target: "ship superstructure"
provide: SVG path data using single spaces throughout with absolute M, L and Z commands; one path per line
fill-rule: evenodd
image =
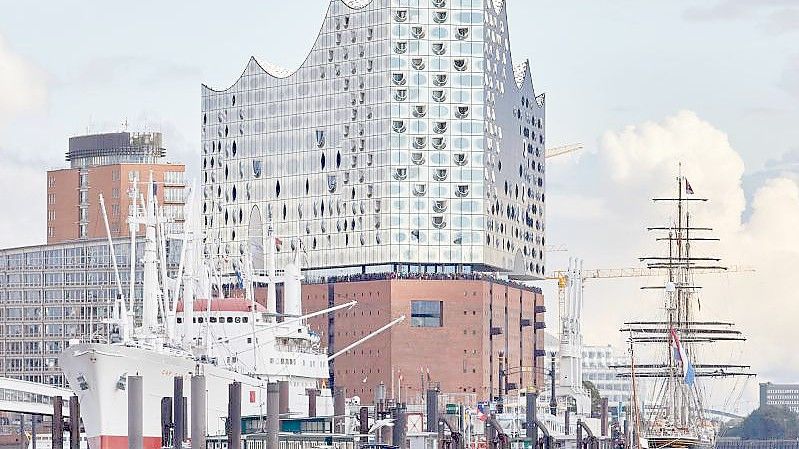
M 688 179 L 680 175 L 676 180 L 676 197 L 653 198 L 656 203 L 669 203 L 677 214 L 666 227 L 648 227 L 664 245 L 665 253 L 655 256 L 647 256 L 640 259 L 648 269 L 663 272 L 665 284 L 641 287 L 645 291 L 655 291 L 662 295 L 663 301 L 662 313 L 655 320 L 626 322 L 622 330 L 629 335 L 632 363 L 620 367 L 625 371 L 619 375 L 632 378 L 633 392 L 633 447 L 680 448 L 711 447 L 715 446 L 716 426 L 705 414 L 704 382 L 710 379 L 735 376 L 751 376 L 748 366 L 709 362 L 699 359 L 698 353 L 709 354 L 707 349 L 724 342 L 745 340 L 742 334 L 732 323 L 707 319 L 700 316 L 700 286 L 696 283 L 698 273 L 725 271 L 720 258 L 708 254 L 704 244 L 720 240 L 712 235 L 712 228 L 696 224 L 691 213 L 691 208 L 708 200 L 695 195 Z M 657 392 L 654 401 L 643 407 L 636 393 L 644 382 L 650 392 Z
M 143 308 L 135 317 L 131 291 L 127 300 L 117 273 L 118 294 L 113 313 L 114 332 L 110 341 L 73 342 L 60 356 L 60 364 L 71 387 L 78 395 L 87 436 L 92 449 L 127 448 L 127 408 L 119 406 L 127 402 L 126 389 L 127 375 L 141 375 L 144 380 L 144 435 L 146 448 L 161 447 L 162 428 L 159 414 L 150 412 L 161 409 L 161 398 L 172 396 L 174 377 L 204 373 L 207 379 L 207 426 L 210 434 L 224 432 L 228 386 L 233 381 L 242 382 L 242 414 L 264 416 L 267 382 L 287 381 L 290 416 L 307 416 L 311 408 L 319 415 L 332 414 L 332 399 L 328 386 L 328 356 L 319 339 L 304 323 L 307 318 L 355 305 L 351 302 L 302 316 L 300 254 L 298 249 L 292 262 L 279 272 L 274 265 L 274 254 L 279 241 L 268 229 L 264 238 L 266 250 L 261 252 L 266 269 L 259 273 L 252 269 L 252 255 L 246 254 L 234 273 L 243 296 L 233 298 L 225 296 L 231 285 L 217 268 L 225 263 L 213 263 L 213 258 L 201 256 L 199 234 L 192 231 L 191 220 L 187 219 L 186 233 L 180 236 L 165 236 L 162 217 L 150 182 L 146 201 L 134 184 L 133 195 L 138 200 L 130 218 L 132 236 L 142 224 L 145 228 Z M 177 273 L 168 273 L 166 269 L 166 245 L 169 238 L 183 240 Z M 266 308 L 254 300 L 254 284 L 267 286 Z M 282 284 L 284 313 L 277 313 L 276 284 Z M 136 255 L 136 238 L 131 238 L 131 254 Z M 190 199 L 185 217 L 192 217 Z

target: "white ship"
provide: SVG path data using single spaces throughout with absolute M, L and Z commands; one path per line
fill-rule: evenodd
M 167 275 L 162 221 L 151 190 L 150 195 L 133 209 L 130 228 L 132 237 L 141 223 L 146 227 L 144 255 L 144 285 L 141 323 L 134 327 L 133 302 L 125 300 L 117 271 L 118 298 L 114 307 L 114 328 L 118 331 L 114 342 L 89 342 L 70 345 L 60 356 L 60 366 L 79 399 L 86 436 L 92 449 L 127 449 L 127 375 L 143 376 L 144 446 L 148 449 L 160 448 L 162 432 L 160 412 L 162 397 L 172 397 L 174 376 L 186 376 L 184 391 L 191 409 L 189 374 L 204 373 L 207 385 L 207 425 L 209 434 L 224 434 L 227 411 L 228 385 L 235 380 L 242 383 L 242 415 L 265 415 L 267 382 L 289 381 L 289 416 L 308 416 L 312 401 L 317 415 L 332 415 L 332 397 L 328 387 L 328 356 L 319 339 L 304 323 L 307 318 L 354 305 L 355 301 L 302 316 L 299 252 L 295 252 L 295 261 L 279 274 L 275 269 L 275 245 L 279 242 L 269 231 L 264 238 L 266 250 L 261 261 L 267 268 L 261 276 L 252 269 L 252 258 L 245 255 L 235 267 L 236 276 L 245 293 L 243 298 L 224 298 L 220 269 L 212 269 L 207 261 L 195 256 L 201 254 L 197 232 L 192 234 L 189 209 L 177 277 Z M 255 303 L 253 289 L 255 282 L 267 285 L 267 307 Z M 276 313 L 276 286 L 280 282 L 283 286 L 283 314 Z M 131 254 L 136 254 L 135 240 L 131 238 Z M 110 244 L 112 261 L 116 260 Z

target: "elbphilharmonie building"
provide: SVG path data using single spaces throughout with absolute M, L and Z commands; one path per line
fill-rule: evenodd
M 494 271 L 525 278 L 541 277 L 544 272 L 545 111 L 543 95 L 535 94 L 528 62 L 513 65 L 506 12 L 502 0 L 332 0 L 317 38 L 300 68 L 285 70 L 251 59 L 239 78 L 228 88 L 202 86 L 202 218 L 207 252 L 233 261 L 263 247 L 264 230 L 269 223 L 283 243 L 278 257 L 290 257 L 290 249 L 300 245 L 306 251 L 305 267 L 319 270 L 350 267 L 361 273 L 411 269 L 433 271 Z

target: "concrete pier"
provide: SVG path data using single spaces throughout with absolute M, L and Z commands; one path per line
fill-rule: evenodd
M 237 449 L 241 447 L 241 405 L 242 391 L 240 382 L 234 382 L 229 385 L 228 410 L 229 429 L 228 436 L 228 449 Z
M 185 430 L 184 425 L 185 421 L 184 417 L 183 390 L 183 376 L 174 376 L 173 393 L 173 415 L 174 419 L 173 434 L 173 448 L 178 449 L 182 447 L 182 443 L 185 438 Z
M 143 380 L 141 376 L 128 376 L 127 386 L 128 412 L 128 449 L 143 449 Z
M 279 439 L 279 422 L 280 400 L 281 392 L 279 383 L 269 383 L 267 386 L 267 409 L 266 430 L 267 436 L 265 449 L 278 449 Z
M 207 428 L 206 423 L 206 379 L 204 375 L 195 375 L 191 377 L 191 443 L 193 448 L 206 448 L 206 432 Z

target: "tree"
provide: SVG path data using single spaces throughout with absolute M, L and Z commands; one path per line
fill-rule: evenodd
M 786 408 L 767 405 L 762 406 L 751 413 L 738 427 L 735 432 L 743 439 L 794 439 L 799 437 L 799 416 Z
M 583 387 L 590 393 L 591 401 L 591 417 L 598 417 L 601 412 L 601 399 L 600 394 L 598 390 L 595 385 L 591 381 L 585 380 L 583 383 Z

